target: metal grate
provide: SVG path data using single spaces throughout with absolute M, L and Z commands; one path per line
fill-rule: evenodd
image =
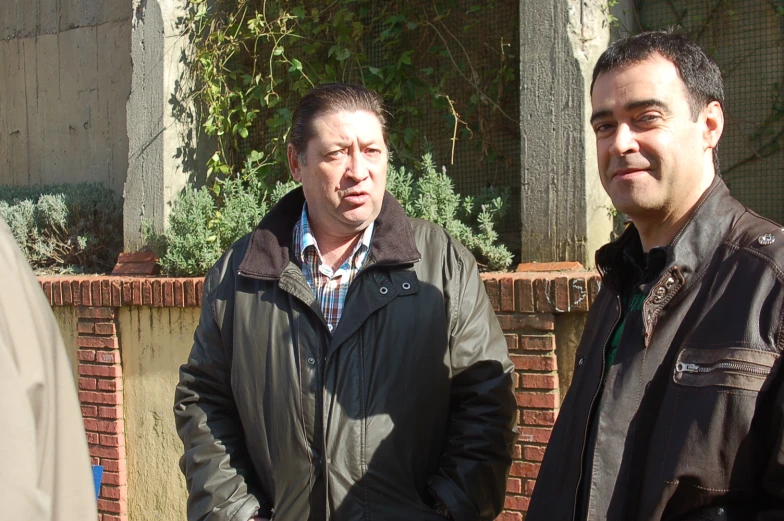
M 636 25 L 644 30 L 680 26 L 714 58 L 721 68 L 725 84 L 725 127 L 719 150 L 722 175 L 736 198 L 757 212 L 778 222 L 784 222 L 784 75 L 784 1 L 716 0 L 636 0 L 633 15 Z

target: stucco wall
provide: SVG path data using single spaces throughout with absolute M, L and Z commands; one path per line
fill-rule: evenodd
M 179 366 L 186 361 L 192 344 L 192 335 L 198 322 L 199 308 L 170 308 L 124 307 L 119 310 L 118 319 L 124 377 L 124 396 L 127 456 L 128 460 L 128 515 L 132 521 L 186 520 L 184 479 L 178 467 L 179 458 L 182 453 L 182 444 L 176 433 L 172 409 L 174 389 L 177 382 Z
M 126 176 L 128 161 L 128 139 L 126 129 L 126 103 L 131 88 L 131 0 L 3 0 L 0 4 L 0 184 L 21 185 L 87 181 L 100 181 L 121 195 Z

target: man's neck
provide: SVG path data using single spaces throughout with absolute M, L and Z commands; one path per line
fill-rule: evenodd
M 314 228 L 313 233 L 318 245 L 318 248 L 321 255 L 322 262 L 328 266 L 334 271 L 338 269 L 345 261 L 351 253 L 364 232 L 364 230 L 358 232 L 352 236 L 338 236 L 321 233 L 318 233 Z

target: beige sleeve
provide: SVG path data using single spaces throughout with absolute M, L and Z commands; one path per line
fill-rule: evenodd
M 84 428 L 72 374 L 57 324 L 37 281 L 18 248 L 7 226 L 0 219 L 0 503 L 4 519 L 25 520 L 92 521 L 97 518 L 95 494 Z

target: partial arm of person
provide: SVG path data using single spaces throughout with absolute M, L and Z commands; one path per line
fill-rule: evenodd
M 180 381 L 176 389 L 174 410 L 178 433 L 184 444 L 184 453 L 179 463 L 185 476 L 188 493 L 188 521 L 247 521 L 255 516 L 270 517 L 270 507 L 253 485 L 254 471 L 247 450 L 243 431 L 231 388 L 231 361 L 226 353 L 214 303 L 221 268 L 217 266 L 207 275 L 199 324 L 194 335 L 194 344 L 188 360 L 180 369 Z
M 450 401 L 450 417 L 439 471 L 429 482 L 430 490 L 456 521 L 493 520 L 502 511 L 506 490 L 506 484 L 517 434 L 516 423 L 516 404 L 513 392 L 512 365 L 508 357 L 507 345 L 482 283 L 473 257 L 461 246 L 457 246 L 457 254 L 452 260 L 455 264 L 452 289 L 452 323 L 450 349 L 453 376 Z
M 770 417 L 770 426 L 766 430 L 770 435 L 770 460 L 762 481 L 762 489 L 777 501 L 778 508 L 761 511 L 756 517 L 756 521 L 779 521 L 784 520 L 784 371 L 780 366 L 776 380 L 778 384 L 774 400 Z

